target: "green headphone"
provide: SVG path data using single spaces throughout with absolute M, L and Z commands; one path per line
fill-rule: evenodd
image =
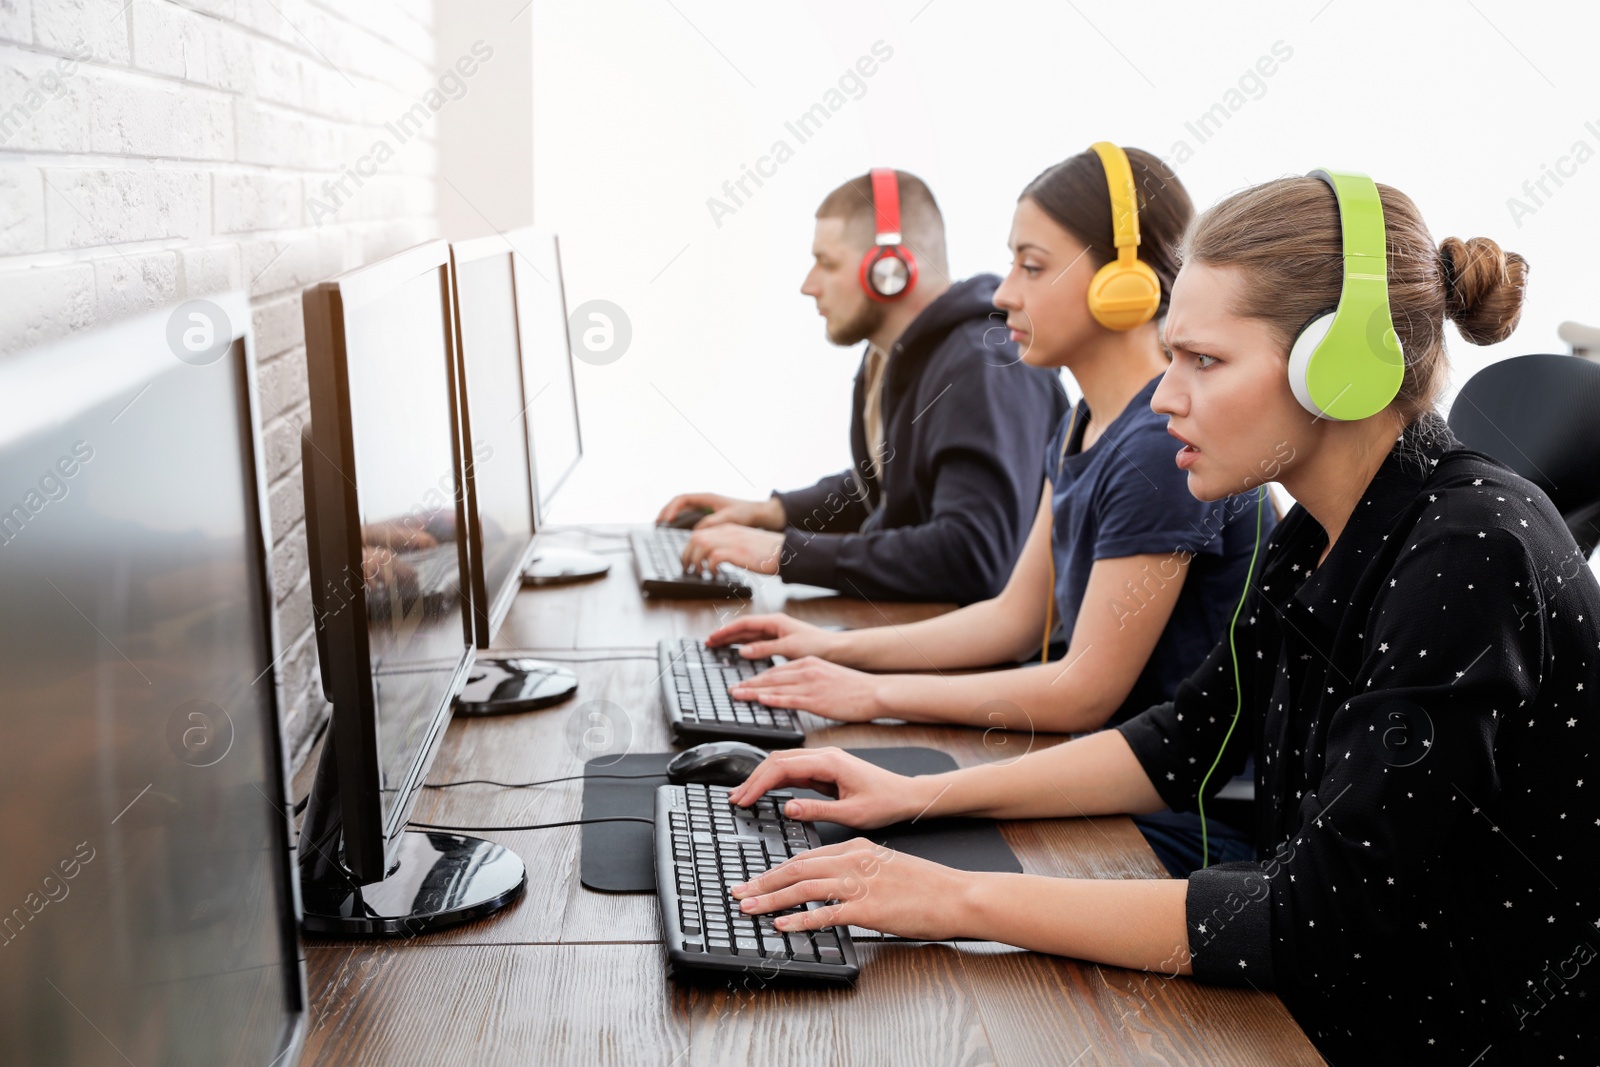
M 1375 183 L 1365 174 L 1317 169 L 1309 174 L 1328 183 L 1334 191 L 1340 215 L 1343 249 L 1343 286 L 1337 307 L 1316 316 L 1298 333 L 1291 347 L 1288 370 L 1291 387 L 1301 405 L 1315 415 L 1338 421 L 1365 419 L 1384 409 L 1399 392 L 1404 376 L 1404 358 L 1392 321 L 1387 280 L 1385 229 L 1381 201 Z
M 1385 228 L 1380 197 L 1374 181 L 1364 174 L 1320 169 L 1309 172 L 1333 188 L 1340 213 L 1343 249 L 1343 285 L 1337 308 L 1318 314 L 1297 335 L 1290 350 L 1289 373 L 1291 387 L 1300 404 L 1315 415 L 1339 421 L 1366 419 L 1384 409 L 1397 395 L 1404 378 L 1404 359 L 1392 321 L 1387 284 Z M 1242 689 L 1235 638 L 1236 625 L 1253 578 L 1260 545 L 1262 508 L 1267 489 L 1264 485 L 1257 489 L 1256 536 L 1245 584 L 1227 632 L 1236 690 L 1236 710 L 1216 757 L 1202 779 L 1197 795 L 1202 837 L 1202 867 L 1209 866 L 1209 837 L 1206 824 L 1204 790 L 1217 769 L 1242 712 Z

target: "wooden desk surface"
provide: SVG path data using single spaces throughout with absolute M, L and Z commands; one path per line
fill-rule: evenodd
M 770 989 L 675 984 L 666 978 L 654 895 L 596 893 L 578 884 L 579 828 L 485 834 L 519 853 L 529 868 L 528 892 L 489 920 L 396 942 L 307 940 L 312 1023 L 302 1063 L 312 1065 L 600 1063 L 631 1064 L 905 1063 L 909 1065 L 1009 1063 L 1106 1064 L 1321 1064 L 1321 1059 L 1276 996 L 1057 958 L 987 943 L 932 944 L 858 938 L 863 975 L 850 990 Z M 660 699 L 654 644 L 662 637 L 703 636 L 734 611 L 788 610 L 811 621 L 856 626 L 916 621 L 947 610 L 939 606 L 873 604 L 773 582 L 760 585 L 751 605 L 698 601 L 644 602 L 626 551 L 615 551 L 611 574 L 591 583 L 523 591 L 496 644 L 573 658 L 581 689 L 569 703 L 527 714 L 452 722 L 429 779 L 436 782 L 475 777 L 524 782 L 580 774 L 588 753 L 579 741 L 589 701 L 606 701 L 614 722 L 623 711 L 633 752 L 670 750 Z M 1027 873 L 1062 877 L 1165 878 L 1165 872 L 1128 818 L 1002 822 L 1001 829 Z M 486 825 L 560 821 L 580 817 L 581 781 L 523 790 L 470 786 L 424 793 L 413 818 L 445 824 Z M 1063 738 L 928 726 L 840 725 L 806 715 L 809 746 L 925 745 L 947 751 L 964 767 L 1059 743 Z M 626 541 L 592 534 L 563 534 L 561 544 L 625 550 Z M 314 757 L 297 777 L 297 796 L 308 791 Z

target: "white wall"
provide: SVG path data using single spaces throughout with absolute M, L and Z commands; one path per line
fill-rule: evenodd
M 434 236 L 435 114 L 403 139 L 388 129 L 436 82 L 430 0 L 375 0 L 323 4 L 289 0 L 0 0 L 0 357 L 130 313 L 240 286 L 251 293 L 260 378 L 280 629 L 288 650 L 281 667 L 289 700 L 287 724 L 297 756 L 326 713 L 315 676 L 298 451 L 298 429 L 308 419 L 300 290 L 314 281 Z M 394 155 L 381 164 L 372 157 L 379 141 L 389 142 Z M 344 177 L 344 192 L 324 187 Z
M 1005 236 L 1017 192 L 1045 167 L 1103 137 L 1168 155 L 1200 207 L 1248 184 L 1325 165 L 1362 169 L 1414 196 L 1437 237 L 1488 235 L 1529 257 L 1533 271 L 1523 325 L 1509 342 L 1481 350 L 1451 337 L 1457 384 L 1492 359 L 1533 351 L 1566 351 L 1555 330 L 1563 318 L 1600 322 L 1600 271 L 1591 247 L 1600 232 L 1600 157 L 1583 163 L 1536 205 L 1522 188 L 1581 142 L 1600 153 L 1599 7 L 1559 2 L 1311 0 L 1218 4 L 908 0 L 751 5 L 727 0 L 633 0 L 584 5 L 535 0 L 535 221 L 562 231 L 570 304 L 605 297 L 626 309 L 635 332 L 631 351 L 609 366 L 578 366 L 588 456 L 556 503 L 558 520 L 644 519 L 672 488 L 705 488 L 752 496 L 846 465 L 847 404 L 856 355 L 828 347 L 810 302 L 796 292 L 807 263 L 814 206 L 835 184 L 874 165 L 902 166 L 927 178 L 946 213 L 955 275 L 1006 268 Z M 803 145 L 785 128 L 880 39 L 894 55 Z M 795 155 L 718 226 L 705 202 L 785 138 Z M 1277 41 L 1292 54 L 1267 77 L 1226 98 Z M 1224 101 L 1237 105 L 1203 142 L 1186 125 Z M 1535 209 L 1513 218 L 1511 196 Z
M 438 126 L 438 216 L 441 234 L 452 240 L 481 236 L 529 225 L 533 220 L 533 120 L 532 23 L 525 0 L 474 0 L 437 5 L 434 28 L 441 71 L 477 46 L 492 49 L 492 61 L 483 63 L 471 81 L 470 90 L 455 101 Z

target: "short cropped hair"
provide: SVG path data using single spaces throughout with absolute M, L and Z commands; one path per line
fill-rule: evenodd
M 935 199 L 925 183 L 915 175 L 897 170 L 900 200 L 902 240 L 916 258 L 921 269 L 941 278 L 949 277 L 943 218 Z M 873 242 L 876 233 L 871 176 L 866 174 L 851 179 L 828 194 L 816 211 L 816 218 L 840 218 L 845 220 L 847 237 L 864 252 Z

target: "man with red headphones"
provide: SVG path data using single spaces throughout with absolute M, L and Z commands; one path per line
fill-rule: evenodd
M 689 568 L 727 563 L 864 598 L 969 603 L 996 596 L 1004 585 L 1031 525 L 1043 477 L 1040 449 L 1067 408 L 1066 396 L 1055 373 L 1023 365 L 1009 336 L 991 319 L 998 278 L 986 273 L 952 284 L 948 276 L 942 215 L 924 182 L 907 172 L 878 168 L 833 190 L 817 210 L 812 266 L 800 291 L 815 300 L 832 344 L 868 343 L 855 384 L 851 437 L 854 466 L 794 492 L 775 492 L 767 501 L 743 501 L 707 493 L 680 494 L 663 508 L 657 521 L 670 521 L 682 511 L 705 510 L 683 558 Z

